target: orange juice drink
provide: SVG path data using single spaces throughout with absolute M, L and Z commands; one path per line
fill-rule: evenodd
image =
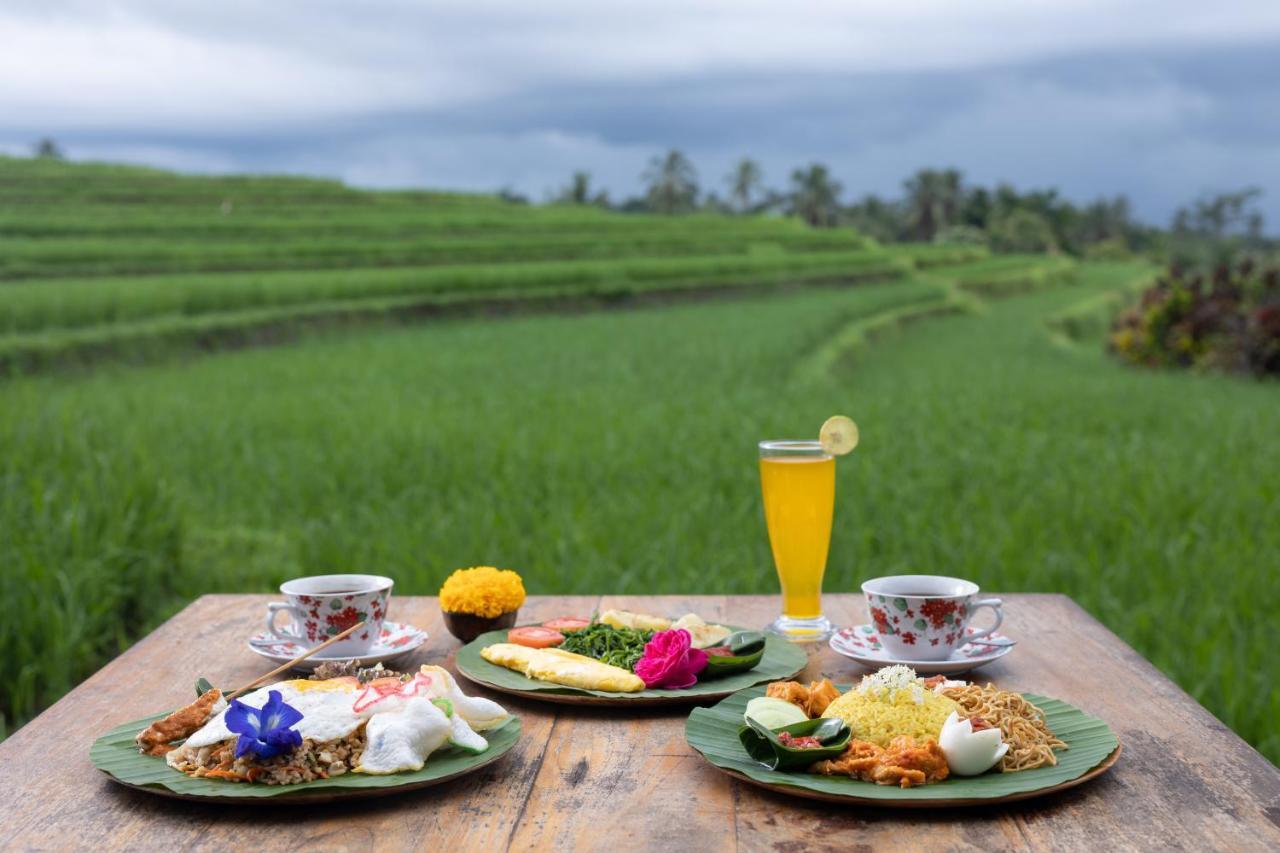
M 822 582 L 828 555 L 835 497 L 835 459 L 823 451 L 817 442 L 761 442 L 760 468 L 764 511 L 772 551 L 782 591 L 782 615 L 770 628 L 777 633 L 798 640 L 818 640 L 830 635 L 831 625 L 823 615 L 821 603 Z

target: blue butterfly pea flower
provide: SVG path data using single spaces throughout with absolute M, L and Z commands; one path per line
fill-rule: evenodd
M 301 745 L 302 737 L 293 727 L 303 719 L 303 714 L 283 701 L 280 691 L 272 690 L 268 692 L 268 700 L 261 709 L 252 708 L 237 699 L 232 701 L 225 715 L 227 729 L 239 735 L 235 753 L 236 759 L 251 754 L 262 760 L 293 751 Z

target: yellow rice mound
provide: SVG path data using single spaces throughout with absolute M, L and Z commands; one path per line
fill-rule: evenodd
M 907 689 L 871 691 L 864 693 L 854 689 L 833 701 L 822 716 L 842 718 L 850 727 L 854 738 L 874 743 L 886 748 L 893 737 L 909 734 L 920 742 L 927 738 L 938 739 L 943 724 L 951 712 L 959 709 L 958 703 L 951 699 L 928 690 L 914 691 Z

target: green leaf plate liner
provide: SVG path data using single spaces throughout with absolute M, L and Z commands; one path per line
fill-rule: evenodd
M 480 656 L 480 650 L 487 646 L 507 641 L 507 630 L 487 632 L 458 651 L 455 665 L 461 674 L 472 681 L 504 692 L 522 694 L 547 701 L 571 704 L 628 705 L 655 705 L 705 701 L 722 698 L 744 688 L 772 681 L 790 679 L 802 671 L 809 661 L 805 648 L 770 634 L 766 640 L 765 653 L 759 665 L 748 671 L 726 675 L 699 682 L 690 688 L 680 690 L 662 689 L 648 689 L 633 693 L 624 693 L 579 689 L 528 678 L 517 672 L 488 662 Z M 743 629 L 725 626 L 736 632 Z
M 430 786 L 473 772 L 499 759 L 517 743 L 521 728 L 518 718 L 511 717 L 502 726 L 481 733 L 491 745 L 483 754 L 473 754 L 459 748 L 447 747 L 432 753 L 421 770 L 387 775 L 349 773 L 336 777 L 289 785 L 250 784 L 203 778 L 193 778 L 168 766 L 164 758 L 140 754 L 133 741 L 139 731 L 165 714 L 160 714 L 118 726 L 96 740 L 89 751 L 93 765 L 122 784 L 170 797 L 220 800 L 224 802 L 285 802 L 318 803 L 341 799 L 375 796 Z
M 851 804 L 861 803 L 888 807 L 960 805 L 976 802 L 1021 799 L 1069 785 L 1115 757 L 1120 746 L 1117 737 L 1105 723 L 1062 701 L 1028 693 L 1022 695 L 1044 711 L 1050 728 L 1069 748 L 1056 751 L 1058 765 L 1010 773 L 991 772 L 975 777 L 953 777 L 941 782 L 906 789 L 879 785 L 845 777 L 827 777 L 814 774 L 772 771 L 751 759 L 738 739 L 738 732 L 748 700 L 765 694 L 765 688 L 755 687 L 741 691 L 709 708 L 694 708 L 685 725 L 686 741 L 713 765 L 766 786 L 778 786 L 798 796 L 822 799 L 848 799 Z M 842 693 L 850 689 L 850 685 L 838 685 Z

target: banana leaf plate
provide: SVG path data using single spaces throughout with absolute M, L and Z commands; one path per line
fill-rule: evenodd
M 501 758 L 518 742 L 521 727 L 518 719 L 512 716 L 503 725 L 482 733 L 490 745 L 484 753 L 474 754 L 455 748 L 445 748 L 431 754 L 422 770 L 388 775 L 345 774 L 341 776 L 284 786 L 232 782 L 224 780 L 191 777 L 168 766 L 164 758 L 140 754 L 134 744 L 136 733 L 165 714 L 159 714 L 118 726 L 96 740 L 90 750 L 91 762 L 115 782 L 128 787 L 171 798 L 223 803 L 272 805 L 283 803 L 313 804 L 394 794 L 440 784 L 477 771 Z
M 536 680 L 484 660 L 479 653 L 483 647 L 507 641 L 507 630 L 484 633 L 458 651 L 455 662 L 457 671 L 471 681 L 496 691 L 559 704 L 638 707 L 697 703 L 718 700 L 744 688 L 770 681 L 790 679 L 800 673 L 809 661 L 804 648 L 777 636 L 767 635 L 764 657 L 752 670 L 700 681 L 691 688 L 678 690 L 664 689 L 648 689 L 633 693 L 625 693 L 580 689 Z M 726 625 L 736 632 L 744 629 Z
M 846 804 L 899 808 L 926 808 L 996 804 L 1042 796 L 1079 785 L 1107 771 L 1117 760 L 1122 750 L 1116 736 L 1104 722 L 1058 700 L 1027 693 L 1022 696 L 1045 711 L 1049 728 L 1069 746 L 1056 752 L 1057 765 L 1010 773 L 991 772 L 975 777 L 954 777 L 938 783 L 904 789 L 842 777 L 829 777 L 805 773 L 770 771 L 750 757 L 739 740 L 738 732 L 748 700 L 765 694 L 764 687 L 747 688 L 708 708 L 694 708 L 685 725 L 686 741 L 715 767 L 741 781 L 798 797 Z M 838 685 L 843 693 L 851 685 Z

